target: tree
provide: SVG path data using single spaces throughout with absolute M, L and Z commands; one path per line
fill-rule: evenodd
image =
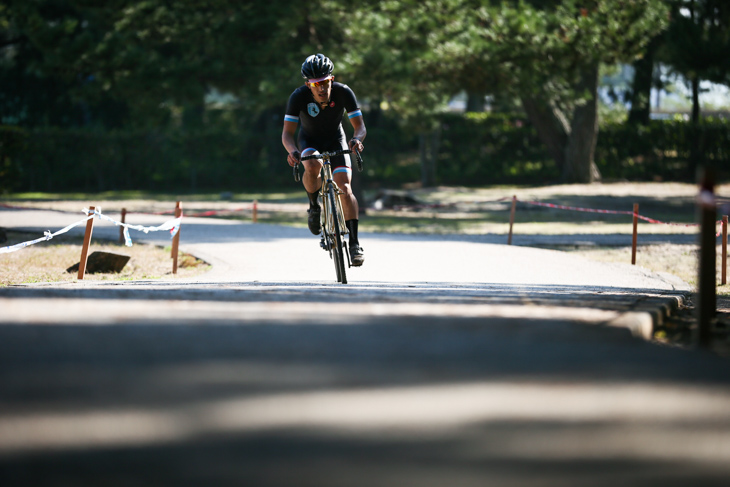
M 698 125 L 700 121 L 700 103 L 699 98 L 701 81 L 706 80 L 730 85 L 730 59 L 727 54 L 730 50 L 730 3 L 722 0 L 671 0 L 671 23 L 663 39 L 663 45 L 659 52 L 661 60 L 671 66 L 672 70 L 688 80 L 691 89 L 692 105 L 691 122 L 692 124 L 690 158 L 687 177 L 694 177 L 697 169 L 704 161 Z
M 53 105 L 65 95 L 87 106 L 109 99 L 126 106 L 130 113 L 129 120 L 138 126 L 160 124 L 169 114 L 169 105 L 184 107 L 183 117 L 192 123 L 203 114 L 203 97 L 213 89 L 235 94 L 254 119 L 263 110 L 282 106 L 293 87 L 302 82 L 297 69 L 306 55 L 319 50 L 343 51 L 346 13 L 352 4 L 325 0 L 314 0 L 305 4 L 292 0 L 271 0 L 264 2 L 242 2 L 231 0 L 190 0 L 179 2 L 160 0 L 112 0 L 105 2 L 86 0 L 13 0 L 0 8 L 0 46 L 19 54 L 5 57 L 6 64 L 0 66 L 1 72 L 19 71 L 39 82 L 55 86 L 60 90 L 39 90 L 53 98 L 40 105 Z M 17 106 L 11 112 L 22 113 L 27 107 Z M 34 101 L 30 95 L 24 98 L 26 106 Z
M 627 100 L 631 105 L 628 118 L 628 122 L 632 124 L 646 125 L 649 123 L 651 110 L 651 91 L 655 83 L 655 77 L 654 68 L 657 51 L 661 44 L 662 40 L 662 35 L 654 37 L 645 50 L 644 54 L 633 62 L 634 74 L 630 90 L 627 94 Z
M 565 181 L 591 182 L 599 176 L 593 157 L 597 131 L 597 93 L 599 64 L 631 60 L 641 53 L 650 39 L 666 26 L 667 10 L 662 0 L 523 0 L 496 2 L 484 0 L 425 0 L 380 3 L 370 8 L 367 26 L 380 25 L 378 35 L 397 56 L 406 52 L 414 61 L 407 70 L 400 63 L 374 68 L 399 78 L 401 105 L 430 91 L 442 95 L 465 89 L 476 92 L 486 90 L 494 94 L 520 97 L 524 108 L 553 157 L 562 168 Z M 373 41 L 372 33 L 362 33 L 359 38 L 368 39 L 358 47 L 368 53 L 383 53 L 384 47 Z M 363 63 L 369 70 L 373 70 L 371 63 Z
M 3 122 L 18 125 L 82 125 L 94 107 L 79 100 L 77 89 L 85 83 L 85 79 L 66 67 L 61 60 L 46 56 L 45 49 L 74 28 L 79 19 L 73 18 L 74 10 L 61 2 L 8 2 L 0 6 L 0 78 L 3 88 L 0 94 L 0 111 L 3 115 Z
M 689 82 L 692 94 L 692 120 L 695 124 L 700 117 L 699 94 L 700 90 L 699 86 L 702 79 L 719 83 L 730 84 L 730 23 L 730 3 L 723 0 L 671 0 L 672 13 L 670 25 L 663 39 L 664 43 L 660 59 L 671 66 L 673 70 L 686 78 Z

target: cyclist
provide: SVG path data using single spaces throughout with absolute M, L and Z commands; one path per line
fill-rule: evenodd
M 288 153 L 288 163 L 292 167 L 299 163 L 301 156 L 323 152 L 347 149 L 362 151 L 366 132 L 365 124 L 354 93 L 348 86 L 334 81 L 334 63 L 322 53 L 306 57 L 300 72 L 305 81 L 305 85 L 295 90 L 289 98 L 284 119 L 282 142 Z M 345 218 L 350 237 L 348 242 L 352 265 L 361 266 L 364 261 L 364 253 L 358 239 L 358 203 L 351 187 L 352 173 L 350 155 L 331 157 L 334 181 L 344 194 L 341 199 Z M 318 196 L 321 185 L 322 159 L 310 159 L 302 162 L 305 170 L 302 181 L 309 199 L 308 224 L 310 231 L 317 236 L 321 231 L 320 214 L 321 210 Z M 346 111 L 355 134 L 346 145 L 341 119 Z M 294 136 L 301 121 L 301 126 L 297 141 Z

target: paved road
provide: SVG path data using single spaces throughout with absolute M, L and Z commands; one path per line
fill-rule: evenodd
M 0 484 L 5 485 L 304 485 L 308 486 L 637 485 L 726 485 L 730 469 L 730 373 L 727 361 L 706 353 L 661 347 L 641 339 L 663 312 L 685 296 L 688 287 L 677 279 L 630 266 L 600 264 L 553 251 L 500 245 L 471 238 L 363 235 L 368 261 L 362 269 L 351 269 L 349 286 L 335 285 L 333 267 L 306 230 L 214 220 L 185 219 L 182 248 L 211 261 L 214 270 L 196 279 L 117 283 L 92 282 L 0 288 Z M 39 230 L 60 228 L 77 218 L 65 213 L 1 211 L 0 226 Z M 98 225 L 95 236 L 116 236 L 116 228 Z M 163 237 L 134 235 L 137 241 Z M 145 225 L 162 222 L 146 216 Z

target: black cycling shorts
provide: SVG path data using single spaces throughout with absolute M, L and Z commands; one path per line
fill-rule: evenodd
M 308 137 L 300 131 L 298 139 L 298 144 L 301 151 L 302 152 L 307 149 L 312 148 L 321 153 L 324 152 L 330 152 L 340 150 L 345 150 L 349 148 L 345 140 L 344 132 L 338 137 L 329 141 L 321 141 L 321 140 Z M 347 155 L 339 155 L 330 158 L 331 166 L 333 173 L 336 168 L 344 167 L 351 169 L 351 163 L 350 156 L 346 154 Z

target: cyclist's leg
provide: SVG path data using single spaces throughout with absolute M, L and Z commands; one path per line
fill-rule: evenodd
M 309 193 L 318 193 L 321 187 L 321 173 L 322 163 L 321 159 L 312 159 L 301 162 L 304 168 L 304 173 L 302 177 L 302 181 L 306 191 Z M 302 156 L 311 155 L 317 151 L 326 150 L 326 148 L 321 147 L 317 141 L 308 136 L 301 130 L 298 137 L 298 145 L 301 149 Z
M 359 210 L 357 200 L 353 193 L 351 185 L 352 175 L 352 168 L 350 155 L 340 155 L 331 158 L 331 165 L 333 173 L 333 178 L 340 190 L 344 193 L 341 198 L 345 220 L 357 219 Z M 344 132 L 342 132 L 339 137 L 328 150 L 343 150 L 348 148 L 347 144 L 345 140 Z
M 322 159 L 310 159 L 308 160 L 302 161 L 304 168 L 304 173 L 302 177 L 302 181 L 306 191 L 309 193 L 315 193 L 319 192 L 322 183 L 321 179 Z M 312 147 L 307 147 L 302 152 L 302 156 L 316 154 L 317 150 Z
M 308 219 L 308 226 L 311 232 L 315 235 L 321 234 L 321 224 L 320 220 L 321 208 L 319 203 L 318 196 L 322 184 L 321 177 L 322 159 L 309 159 L 302 162 L 305 170 L 301 180 L 303 184 L 309 200 Z M 305 147 L 302 151 L 302 156 L 310 155 L 318 153 L 314 145 L 305 137 L 300 132 L 299 143 L 299 147 Z
M 361 266 L 364 262 L 364 252 L 359 242 L 358 231 L 358 217 L 359 207 L 358 202 L 352 190 L 351 184 L 352 172 L 351 168 L 346 166 L 340 166 L 333 170 L 333 178 L 338 186 L 344 194 L 341 197 L 345 221 L 349 232 L 349 240 L 348 244 L 350 252 L 351 260 L 353 266 Z
M 358 202 L 352 190 L 351 182 L 352 172 L 350 168 L 344 166 L 333 169 L 333 179 L 343 193 L 341 199 L 345 220 L 357 219 L 359 209 Z

